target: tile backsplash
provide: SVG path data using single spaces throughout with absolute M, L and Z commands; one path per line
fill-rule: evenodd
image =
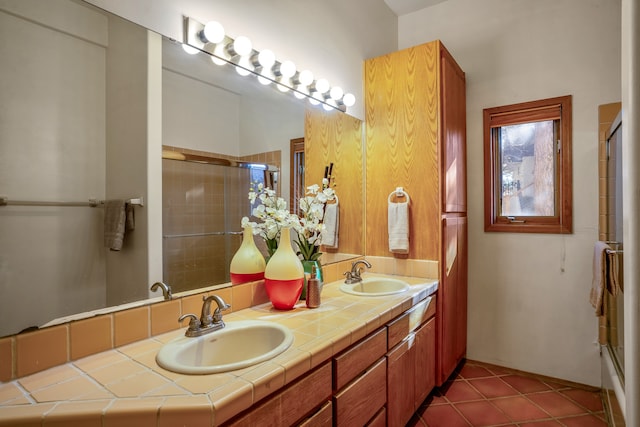
M 22 377 L 117 347 L 136 342 L 186 326 L 186 321 L 182 326 L 177 320 L 180 315 L 188 313 L 199 315 L 203 296 L 216 293 L 232 306 L 232 312 L 269 302 L 262 280 L 233 286 L 227 284 L 209 288 L 196 293 L 182 296 L 178 295 L 172 300 L 152 303 L 142 306 L 95 316 L 0 339 L 0 382 L 5 382 Z M 381 257 L 366 257 L 373 264 L 372 273 L 389 274 L 429 278 L 438 278 L 438 263 L 434 261 L 400 259 Z M 344 272 L 350 270 L 352 259 L 323 266 L 324 281 L 328 283 L 342 279 Z

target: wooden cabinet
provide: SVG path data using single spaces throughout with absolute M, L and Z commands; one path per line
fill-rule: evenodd
M 333 402 L 329 401 L 316 412 L 299 424 L 300 427 L 331 427 L 333 424 L 333 412 L 332 403 Z
M 411 196 L 409 250 L 408 259 L 435 260 L 439 262 L 438 318 L 435 326 L 438 353 L 436 359 L 437 370 L 436 384 L 441 385 L 449 376 L 466 351 L 466 261 L 467 257 L 466 230 L 467 195 L 466 190 L 466 120 L 465 75 L 443 44 L 438 40 L 370 59 L 365 62 L 366 154 L 366 254 L 372 256 L 395 256 L 389 251 L 387 235 L 378 231 L 387 229 L 387 196 L 399 185 Z M 455 238 L 451 241 L 451 228 L 455 228 Z
M 290 426 L 300 422 L 329 401 L 331 394 L 331 383 L 332 377 L 331 362 L 327 363 L 307 374 L 284 389 L 269 397 L 233 419 L 226 423 L 225 426 L 244 426 L 249 425 L 272 426 Z M 312 425 L 322 425 L 320 424 L 308 424 Z
M 437 379 L 437 384 L 442 384 L 451 374 L 457 365 L 465 355 L 466 349 L 467 321 L 467 248 L 467 218 L 463 216 L 446 216 L 443 220 L 444 237 L 442 274 L 439 289 L 440 295 L 438 309 L 440 316 L 439 340 L 440 346 Z
M 411 418 L 415 411 L 428 395 L 435 385 L 435 360 L 436 356 L 435 337 L 435 320 L 434 316 L 436 301 L 429 299 L 417 305 L 398 319 L 388 325 L 389 335 L 397 335 L 398 325 L 412 325 L 407 328 L 399 328 L 405 332 L 404 338 L 387 353 L 387 426 L 404 426 Z
M 386 359 L 382 358 L 363 374 L 358 377 L 335 395 L 333 399 L 334 411 L 334 422 L 336 426 L 359 426 L 364 425 L 375 417 L 379 410 L 385 405 L 387 396 L 386 393 Z
M 387 349 L 387 335 L 385 327 L 375 332 L 333 358 L 333 391 L 334 425 L 341 426 L 363 425 L 373 419 L 386 402 L 386 360 L 384 356 Z

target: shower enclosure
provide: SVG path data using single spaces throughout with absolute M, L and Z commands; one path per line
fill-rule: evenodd
M 173 152 L 163 152 L 163 280 L 172 287 L 174 293 L 229 282 L 229 265 L 242 240 L 241 217 L 251 215 L 248 193 L 251 183 L 259 182 L 277 191 L 278 170 L 275 166 Z
M 622 129 L 621 116 L 619 112 L 606 134 L 605 146 L 606 166 L 606 195 L 606 229 L 601 231 L 618 260 L 620 274 L 618 280 L 620 287 L 616 295 L 609 292 L 604 293 L 604 325 L 604 342 L 601 349 L 602 357 L 602 385 L 604 401 L 611 427 L 620 427 L 625 425 L 624 416 L 625 408 L 624 379 L 624 280 L 622 273 L 624 246 L 623 242 L 622 217 L 622 190 L 623 186 L 622 171 Z

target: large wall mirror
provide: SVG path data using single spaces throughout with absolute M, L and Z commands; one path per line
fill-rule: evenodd
M 348 147 L 355 134 L 361 135 L 359 121 L 341 112 L 327 113 L 309 110 L 305 102 L 260 85 L 255 78 L 240 77 L 231 66 L 215 66 L 205 54 L 186 56 L 179 44 L 79 0 L 0 0 L 0 98 L 5 100 L 0 108 L 0 195 L 6 203 L 0 207 L 0 337 L 30 328 L 43 326 L 79 313 L 161 298 L 148 289 L 167 270 L 168 252 L 196 255 L 187 263 L 206 265 L 214 261 L 226 266 L 239 242 L 240 219 L 243 209 L 212 213 L 224 226 L 220 235 L 199 222 L 214 219 L 176 203 L 163 205 L 168 189 L 182 188 L 184 200 L 203 200 L 216 208 L 246 199 L 246 178 L 236 187 L 225 186 L 239 170 L 237 163 L 252 161 L 277 167 L 276 179 L 283 197 L 289 199 L 289 140 L 305 136 L 313 148 L 305 158 L 316 167 L 343 159 L 363 158 L 361 140 Z M 104 246 L 105 207 L 99 201 L 141 199 L 143 205 L 134 206 L 135 229 L 127 231 L 122 249 L 114 252 Z M 177 168 L 171 159 L 162 159 L 162 149 L 228 160 L 228 165 L 201 163 L 199 168 L 178 175 L 183 182 L 177 183 L 167 171 Z M 362 202 L 362 177 L 345 175 L 337 186 L 356 207 L 344 219 L 362 225 Z M 325 262 L 363 254 L 363 236 L 347 226 L 339 249 L 328 255 Z M 228 278 L 214 279 L 206 272 L 203 281 L 183 270 L 184 282 L 194 288 L 228 282 Z M 200 247 L 174 234 L 200 234 L 218 236 Z M 164 232 L 179 221 L 193 221 L 189 232 Z M 222 193 L 207 198 L 212 187 Z M 345 132 L 346 122 L 354 131 Z M 347 133 L 350 141 L 339 140 Z

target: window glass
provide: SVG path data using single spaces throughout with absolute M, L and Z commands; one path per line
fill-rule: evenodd
M 554 216 L 556 211 L 555 200 L 556 176 L 556 169 L 554 121 L 544 121 L 499 127 L 495 129 L 499 134 L 499 146 L 501 170 L 501 216 Z

